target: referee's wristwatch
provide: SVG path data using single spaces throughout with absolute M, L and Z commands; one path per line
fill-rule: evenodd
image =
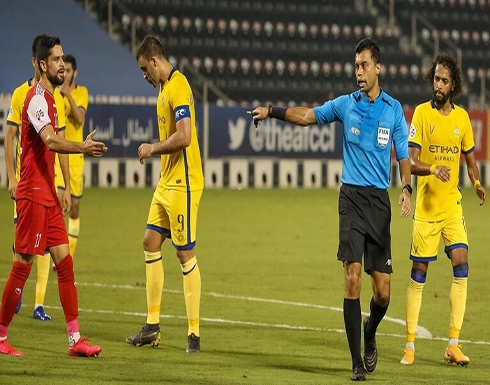
M 412 193 L 412 188 L 410 184 L 407 184 L 403 186 L 402 191 L 405 189 L 407 190 L 411 197 Z

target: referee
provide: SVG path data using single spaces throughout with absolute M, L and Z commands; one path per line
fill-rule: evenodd
M 359 90 L 348 95 L 343 95 L 316 108 L 284 108 L 271 105 L 249 111 L 256 123 L 269 117 L 304 126 L 315 124 L 321 125 L 337 121 L 343 123 L 343 168 L 339 200 L 339 245 L 337 258 L 344 263 L 345 287 L 343 310 L 346 333 L 352 358 L 352 381 L 365 381 L 367 372 L 374 371 L 377 361 L 375 332 L 387 310 L 390 298 L 390 275 L 392 271 L 390 224 L 391 220 L 391 206 L 387 189 L 390 183 L 391 148 L 393 142 L 403 186 L 399 201 L 402 217 L 407 217 L 411 210 L 410 164 L 408 150 L 408 130 L 402 108 L 399 102 L 380 89 L 378 77 L 381 69 L 381 55 L 378 47 L 372 39 L 362 39 L 355 49 L 355 71 Z M 371 276 L 373 295 L 370 305 L 371 314 L 364 321 L 364 365 L 361 356 L 361 313 L 360 298 L 362 262 L 364 271 Z

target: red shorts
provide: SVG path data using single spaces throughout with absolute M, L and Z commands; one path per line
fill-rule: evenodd
M 21 199 L 16 202 L 17 208 L 17 219 L 15 239 L 15 252 L 31 255 L 44 255 L 45 249 L 63 244 L 68 244 L 68 238 L 65 224 L 61 208 L 59 204 L 51 207 L 47 207 L 32 201 L 25 199 Z

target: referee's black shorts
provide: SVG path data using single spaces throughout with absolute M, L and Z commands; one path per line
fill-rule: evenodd
M 361 262 L 364 255 L 364 271 L 370 275 L 372 270 L 392 274 L 391 245 L 390 223 L 391 219 L 391 208 L 388 191 L 371 187 L 362 187 L 345 184 L 340 187 L 339 204 L 339 238 L 338 261 Z

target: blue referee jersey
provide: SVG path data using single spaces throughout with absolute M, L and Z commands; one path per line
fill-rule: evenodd
M 393 142 L 397 160 L 408 158 L 408 130 L 402 107 L 398 101 L 387 94 L 382 89 L 379 97 L 372 102 L 359 91 L 347 95 L 343 95 L 326 103 L 321 106 L 314 108 L 315 117 L 318 125 L 339 121 L 343 124 L 344 129 L 343 138 L 343 169 L 341 181 L 346 184 L 375 187 L 381 189 L 388 189 L 390 182 L 391 148 Z

